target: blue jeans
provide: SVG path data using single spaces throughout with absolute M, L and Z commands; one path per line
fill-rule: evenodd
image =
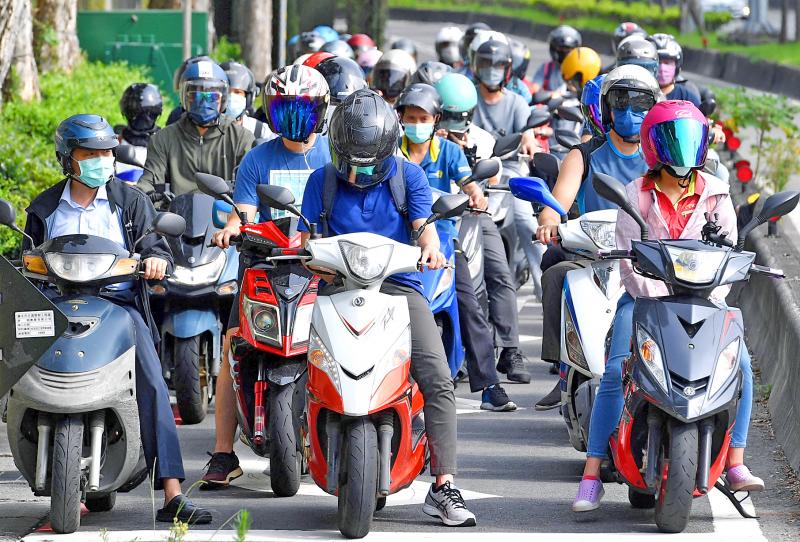
M 613 330 L 608 359 L 595 401 L 591 415 L 587 454 L 588 457 L 605 458 L 607 454 L 609 439 L 618 425 L 624 405 L 624 399 L 622 383 L 622 363 L 630 353 L 633 312 L 634 305 L 632 296 L 626 293 L 619 300 L 613 323 Z M 753 379 L 750 356 L 746 347 L 741 350 L 740 363 L 743 379 L 742 394 L 737 409 L 736 422 L 732 431 L 731 447 L 742 448 L 746 446 L 750 418 L 752 409 Z

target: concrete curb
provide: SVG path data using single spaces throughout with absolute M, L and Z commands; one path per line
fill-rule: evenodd
M 732 53 L 726 53 L 708 49 L 697 49 L 684 47 L 684 68 L 689 71 L 735 84 L 800 99 L 800 69 L 794 67 L 758 60 L 753 60 L 743 55 Z M 466 25 L 479 21 L 484 22 L 496 30 L 505 33 L 527 36 L 544 41 L 554 26 L 492 14 L 438 10 L 420 10 L 409 8 L 391 8 L 390 18 L 413 21 L 418 20 Z M 611 37 L 609 33 L 588 29 L 580 29 L 585 45 L 591 47 L 603 54 L 611 54 Z

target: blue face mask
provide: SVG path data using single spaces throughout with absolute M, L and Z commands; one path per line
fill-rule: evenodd
M 188 114 L 191 120 L 197 125 L 204 126 L 209 124 L 217 119 L 220 114 L 217 99 L 210 97 L 198 97 L 190 100 Z M 198 95 L 205 94 L 217 94 L 209 92 L 197 92 Z
M 113 156 L 99 156 L 79 161 L 78 162 L 81 173 L 77 177 L 82 183 L 91 188 L 98 188 L 107 183 L 110 178 L 114 173 L 114 164 L 115 160 Z
M 408 124 L 404 125 L 404 133 L 412 143 L 420 144 L 431 139 L 434 129 L 434 123 L 420 123 L 416 124 Z
M 631 138 L 639 135 L 640 129 L 647 112 L 635 113 L 630 107 L 626 109 L 613 109 L 613 127 L 615 132 L 623 138 Z
M 246 97 L 238 94 L 231 93 L 229 96 L 227 105 L 225 115 L 235 119 L 237 119 L 244 113 L 246 106 Z

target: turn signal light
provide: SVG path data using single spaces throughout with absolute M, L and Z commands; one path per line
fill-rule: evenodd
M 41 256 L 35 256 L 27 255 L 23 257 L 23 264 L 26 271 L 37 274 L 46 275 L 48 271 L 43 259 Z

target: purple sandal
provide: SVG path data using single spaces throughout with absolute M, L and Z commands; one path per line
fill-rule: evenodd
M 604 494 L 603 484 L 600 480 L 592 479 L 582 479 L 579 485 L 578 492 L 572 507 L 573 512 L 585 512 L 595 510 L 600 507 L 600 502 Z

